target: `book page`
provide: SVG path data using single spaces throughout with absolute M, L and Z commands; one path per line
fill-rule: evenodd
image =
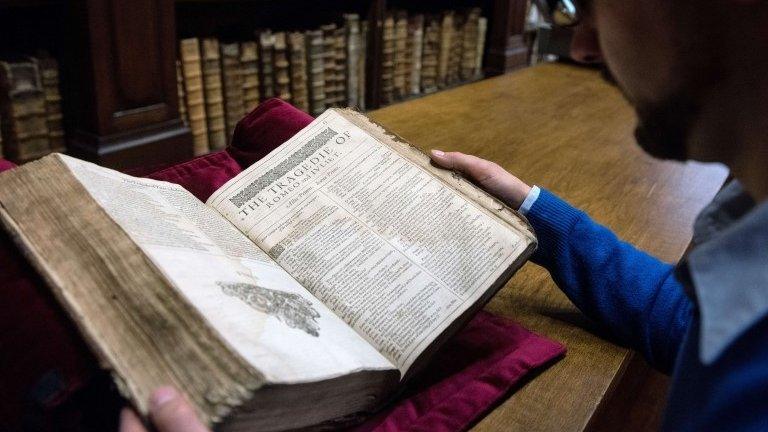
M 77 178 L 104 209 L 126 232 L 221 336 L 227 344 L 263 374 L 271 384 L 289 384 L 327 379 L 363 370 L 386 370 L 394 367 L 353 330 L 310 294 L 268 256 L 219 215 L 180 186 L 164 182 L 132 177 L 69 157 L 61 157 Z
M 208 200 L 208 204 L 219 211 L 272 257 L 304 286 L 362 335 L 404 373 L 435 338 L 466 310 L 474 304 L 515 261 L 529 244 L 521 234 L 491 215 L 425 170 L 348 121 L 337 112 L 329 110 L 290 140 L 225 185 Z

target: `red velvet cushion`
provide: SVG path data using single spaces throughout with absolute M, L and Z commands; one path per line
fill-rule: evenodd
M 84 418 L 83 411 L 101 409 L 83 402 L 66 404 L 97 372 L 97 365 L 34 271 L 26 263 L 4 233 L 3 243 L 0 249 L 0 348 L 3 354 L 0 364 L 0 418 L 8 419 L 7 429 L 16 429 L 31 411 L 50 427 L 60 418 Z M 357 429 L 361 430 L 407 430 L 454 431 L 466 428 L 490 408 L 527 374 L 561 356 L 565 350 L 563 346 L 532 333 L 512 322 L 481 312 L 466 328 L 442 349 L 425 373 L 411 385 L 403 398 Z M 227 150 L 206 155 L 152 174 L 147 177 L 179 183 L 203 201 L 228 180 L 284 142 L 313 120 L 310 116 L 277 99 L 271 99 L 261 104 L 238 124 L 231 145 Z M 55 417 L 45 413 L 59 409 Z

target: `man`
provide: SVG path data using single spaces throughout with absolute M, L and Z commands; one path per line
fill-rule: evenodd
M 576 25 L 571 54 L 577 60 L 588 63 L 605 62 L 638 115 L 637 141 L 648 153 L 660 158 L 725 163 L 737 180 L 726 187 L 695 222 L 694 249 L 677 267 L 666 264 L 618 240 L 611 232 L 589 220 L 588 216 L 541 188 L 528 185 L 491 162 L 458 153 L 431 152 L 436 164 L 462 172 L 512 207 L 526 213 L 541 243 L 533 260 L 548 269 L 559 286 L 580 309 L 619 339 L 643 353 L 650 363 L 673 376 L 663 429 L 672 431 L 701 430 L 729 431 L 768 430 L 768 213 L 768 49 L 768 0 L 538 0 L 550 21 L 557 25 Z M 183 408 L 161 431 L 176 431 L 169 425 L 192 421 Z

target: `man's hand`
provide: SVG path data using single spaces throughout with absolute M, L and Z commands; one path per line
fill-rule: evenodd
M 431 159 L 439 166 L 460 172 L 475 182 L 488 192 L 495 196 L 514 209 L 519 209 L 532 188 L 508 172 L 495 163 L 473 156 L 457 152 L 445 152 L 438 150 L 431 150 Z
M 185 397 L 172 387 L 162 387 L 154 391 L 150 399 L 150 417 L 158 432 L 210 432 L 208 428 L 199 420 L 194 410 Z M 121 412 L 120 427 L 120 432 L 148 432 L 132 409 L 126 408 Z

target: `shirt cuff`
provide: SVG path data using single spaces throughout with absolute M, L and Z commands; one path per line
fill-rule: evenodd
M 531 189 L 523 202 L 518 210 L 520 214 L 526 215 L 530 210 L 537 200 L 540 194 L 540 188 L 534 185 Z

